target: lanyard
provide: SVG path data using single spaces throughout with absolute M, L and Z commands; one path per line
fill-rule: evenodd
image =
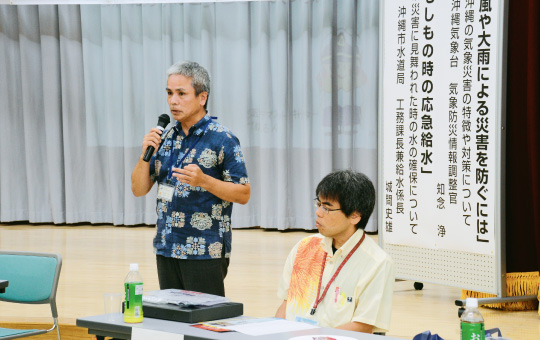
M 318 289 L 317 293 L 317 297 L 313 306 L 311 310 L 310 315 L 314 315 L 319 304 L 324 298 L 329 288 L 343 267 L 358 248 L 364 240 L 365 236 L 365 231 L 360 240 L 349 253 L 340 265 L 328 283 L 323 293 L 319 298 L 320 293 L 323 274 L 325 268 L 327 253 L 325 253 L 323 260 Z
M 206 131 L 209 124 L 213 119 L 217 119 L 218 118 L 212 116 L 206 123 L 202 131 L 199 135 L 197 139 L 187 150 L 182 158 L 178 161 L 178 158 L 176 163 L 176 167 L 182 166 L 182 164 L 184 160 L 198 143 Z M 167 182 L 171 181 L 172 175 L 172 163 L 169 169 L 168 173 Z M 171 163 L 173 162 L 171 157 Z

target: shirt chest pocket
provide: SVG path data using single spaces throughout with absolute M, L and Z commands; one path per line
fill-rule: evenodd
M 354 289 L 338 286 L 332 286 L 329 290 L 324 300 L 324 307 L 319 309 L 324 310 L 324 315 L 321 320 L 321 326 L 335 327 L 348 322 L 352 319 L 356 306 L 354 295 L 353 297 Z
M 333 290 L 331 296 L 331 304 L 333 308 L 336 312 L 342 313 L 346 313 L 350 310 L 351 315 L 354 310 L 355 304 L 355 299 L 353 295 L 354 291 L 351 287 L 346 287 L 348 286 L 342 287 L 336 286 Z

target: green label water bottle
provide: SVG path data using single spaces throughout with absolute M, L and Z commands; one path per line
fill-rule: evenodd
M 485 331 L 484 320 L 481 314 L 478 309 L 478 300 L 475 298 L 466 298 L 466 308 L 461 317 L 461 340 L 485 340 Z
M 138 270 L 138 264 L 134 263 L 130 265 L 130 271 L 126 277 L 124 284 L 125 294 L 124 321 L 128 323 L 138 323 L 143 321 L 143 308 L 142 304 L 143 288 L 143 281 L 141 276 Z

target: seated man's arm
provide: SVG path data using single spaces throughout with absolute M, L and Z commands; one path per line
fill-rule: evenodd
M 372 333 L 373 331 L 373 326 L 371 325 L 359 322 L 351 322 L 344 324 L 337 327 L 339 329 L 368 333 Z
M 285 319 L 286 317 L 286 310 L 287 300 L 284 300 L 283 302 L 278 309 L 275 316 L 276 318 L 280 318 Z
M 351 322 L 337 328 L 351 329 L 353 328 L 343 328 L 346 326 L 352 326 L 349 324 L 357 324 L 371 327 L 368 332 L 372 333 L 374 329 L 377 331 L 387 331 L 389 327 L 391 315 L 393 294 L 393 288 L 395 280 L 395 271 L 393 262 L 387 254 L 383 261 L 375 266 L 375 272 L 365 278 L 370 282 L 363 288 L 363 293 L 359 296 L 355 311 Z
M 373 331 L 373 327 L 374 326 L 359 322 L 351 322 L 344 324 L 337 327 L 339 329 L 368 333 L 372 333 Z M 286 311 L 287 299 L 286 301 L 285 299 L 276 312 L 276 313 L 275 317 L 285 319 L 286 317 Z

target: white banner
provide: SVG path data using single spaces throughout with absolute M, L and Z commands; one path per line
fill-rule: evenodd
M 502 33 L 502 1 L 482 1 L 386 0 L 382 10 L 383 77 L 381 106 L 382 122 L 382 181 L 380 207 L 383 238 L 386 243 L 429 248 L 465 251 L 480 254 L 494 254 L 496 233 L 499 227 L 500 149 Z

